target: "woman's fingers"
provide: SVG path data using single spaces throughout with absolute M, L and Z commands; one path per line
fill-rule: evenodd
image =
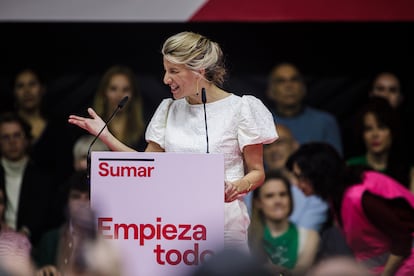
M 86 123 L 85 125 L 86 118 L 73 115 L 70 115 L 69 118 L 68 122 L 75 125 L 80 127 L 84 129 L 86 128 Z
M 87 108 L 89 109 L 87 110 L 92 119 L 96 119 L 98 116 L 95 111 L 91 108 Z
M 233 201 L 237 198 L 239 194 L 236 187 L 230 182 L 228 182 L 226 183 L 225 196 L 225 202 L 229 202 Z
M 90 118 L 83 117 L 75 115 L 70 115 L 69 118 L 68 122 L 84 129 L 94 135 L 98 132 L 99 126 L 100 128 L 101 119 L 91 107 L 87 109 L 89 116 L 90 114 Z

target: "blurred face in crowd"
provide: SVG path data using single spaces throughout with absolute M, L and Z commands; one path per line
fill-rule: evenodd
M 257 206 L 262 212 L 264 216 L 267 220 L 276 221 L 276 222 L 284 220 L 289 217 L 292 207 L 292 203 L 288 189 L 287 185 L 280 179 L 275 178 L 266 180 L 260 188 L 259 194 L 256 202 Z
M 360 263 L 356 262 L 353 258 L 345 256 L 336 256 L 321 261 L 312 268 L 307 275 L 310 276 L 347 276 L 345 275 L 354 276 L 374 276 L 365 266 Z
M 403 97 L 400 88 L 400 83 L 397 77 L 390 73 L 383 73 L 378 76 L 374 82 L 373 87 L 371 93 L 372 96 L 378 96 L 387 99 L 390 104 L 393 108 L 397 108 L 401 104 Z
M 39 80 L 37 76 L 31 71 L 23 71 L 17 75 L 15 81 L 14 92 L 17 103 L 19 107 L 25 110 L 34 110 L 40 108 L 41 103 L 44 92 L 44 89 Z
M 83 215 L 81 214 L 85 213 L 85 210 L 90 210 L 90 197 L 89 192 L 76 190 L 77 189 L 72 189 L 69 194 L 69 198 L 68 202 L 69 212 L 70 217 L 72 218 L 76 216 L 78 217 Z
M 271 100 L 275 101 L 278 106 L 287 107 L 295 107 L 301 104 L 303 99 L 305 95 L 305 88 L 304 83 L 302 77 L 300 73 L 293 65 L 288 64 L 284 64 L 276 67 L 272 72 L 270 77 L 270 81 L 268 91 L 268 95 Z
M 276 126 L 279 137 L 276 141 L 270 144 L 265 145 L 263 155 L 265 165 L 267 170 L 279 169 L 283 169 L 289 157 L 299 146 L 298 142 L 294 139 L 293 135 L 289 129 L 285 126 L 280 124 Z
M 297 185 L 307 197 L 308 196 L 315 194 L 314 189 L 312 185 L 310 180 L 303 175 L 301 170 L 299 166 L 295 163 L 293 165 L 293 169 L 292 171 L 297 180 Z
M 23 130 L 21 125 L 17 122 L 5 122 L 0 125 L 0 143 L 1 155 L 5 158 L 11 161 L 18 161 L 25 157 L 27 149 L 29 142 Z
M 367 151 L 376 154 L 380 154 L 386 152 L 390 149 L 392 141 L 392 136 L 391 129 L 387 126 L 378 122 L 377 118 L 373 113 L 369 112 L 363 118 L 364 122 L 364 126 L 363 137 Z
M 130 101 L 133 93 L 132 89 L 132 85 L 127 75 L 121 74 L 116 74 L 111 77 L 111 78 L 106 91 L 105 94 L 108 104 L 109 111 L 111 112 L 116 109 L 120 101 L 126 96 L 128 96 Z M 123 110 L 122 108 L 120 111 Z
M 163 80 L 165 84 L 169 86 L 170 90 L 173 95 L 174 99 L 179 99 L 185 97 L 194 97 L 200 90 L 201 92 L 200 80 L 202 76 L 194 71 L 189 69 L 183 64 L 176 64 L 169 61 L 164 57 L 164 66 L 165 72 Z
M 75 171 L 79 171 L 86 170 L 87 168 L 87 154 L 85 154 L 75 160 L 74 161 L 74 167 Z

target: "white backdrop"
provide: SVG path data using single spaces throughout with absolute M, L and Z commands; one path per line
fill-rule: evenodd
M 159 22 L 172 21 L 185 22 L 208 0 L 0 0 L 0 20 L 5 21 L 107 21 L 105 22 L 115 21 L 119 22 L 126 21 L 143 21 L 150 22 L 154 21 Z

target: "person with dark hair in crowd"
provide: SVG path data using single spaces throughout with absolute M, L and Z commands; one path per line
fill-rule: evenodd
M 379 72 L 375 77 L 373 83 L 372 81 L 372 86 L 369 92 L 369 97 L 380 97 L 385 99 L 388 101 L 392 108 L 396 109 L 400 108 L 403 104 L 405 100 L 404 96 L 401 89 L 401 84 L 399 79 L 394 73 L 390 72 Z
M 369 267 L 371 271 L 384 276 L 407 276 L 412 275 L 414 268 L 414 249 L 413 245 L 414 223 L 414 195 L 405 187 L 394 179 L 384 174 L 365 167 L 355 166 L 347 166 L 344 160 L 334 148 L 328 144 L 315 142 L 302 145 L 289 159 L 287 166 L 299 178 L 299 186 L 307 195 L 316 194 L 330 202 L 336 218 L 348 244 L 358 261 Z
M 31 127 L 32 141 L 34 144 L 41 137 L 47 128 L 48 124 L 48 120 L 45 113 L 44 98 L 46 91 L 46 87 L 44 82 L 39 75 L 39 74 L 32 69 L 27 68 L 18 72 L 15 77 L 14 88 L 15 108 L 19 115 L 28 122 Z
M 408 188 L 410 188 L 410 183 L 414 182 L 410 179 L 411 167 L 408 160 L 407 151 L 407 146 L 404 142 L 402 135 L 399 117 L 395 110 L 391 106 L 387 100 L 381 97 L 372 97 L 368 103 L 364 106 L 356 118 L 355 126 L 355 130 L 363 143 L 365 148 L 365 154 L 351 157 L 346 161 L 350 165 L 361 165 L 368 166 L 373 169 L 384 173 L 392 177 Z M 414 191 L 414 186 L 410 189 Z
M 145 126 L 142 95 L 141 96 L 136 77 L 132 69 L 124 65 L 116 65 L 109 68 L 104 74 L 100 82 L 94 98 L 93 105 L 95 112 L 107 121 L 117 107 L 122 98 L 128 95 L 128 101 L 124 107 L 118 111 L 117 115 L 112 120 L 111 124 L 108 125 L 108 129 L 121 141 L 127 145 L 139 151 L 144 151 L 146 146 L 144 134 L 145 130 Z
M 240 96 L 227 92 L 221 88 L 226 73 L 222 50 L 217 43 L 199 34 L 192 32 L 180 32 L 168 38 L 164 43 L 162 48 L 163 62 L 165 72 L 163 80 L 165 84 L 169 86 L 173 98 L 164 99 L 158 107 L 147 128 L 145 137 L 148 143 L 146 151 L 155 152 L 224 153 L 225 183 L 223 183 L 225 221 L 224 242 L 226 247 L 236 247 L 242 250 L 248 250 L 247 231 L 250 220 L 243 196 L 262 184 L 264 179 L 263 154 L 263 144 L 269 144 L 278 138 L 271 113 L 258 98 L 248 95 Z M 69 122 L 87 130 L 94 136 L 103 128 L 104 122 L 91 107 L 88 111 L 90 118 L 73 115 L 69 116 Z M 100 137 L 111 150 L 118 151 L 134 151 L 119 140 L 109 131 L 105 129 Z M 209 126 L 206 134 L 205 122 Z
M 276 123 L 280 123 L 287 126 L 292 132 L 295 138 L 300 144 L 315 141 L 326 142 L 332 144 L 342 155 L 342 140 L 339 126 L 335 116 L 325 111 L 306 105 L 306 101 L 307 88 L 303 76 L 295 64 L 284 62 L 274 66 L 269 76 L 269 81 L 267 91 L 267 95 L 272 104 L 271 109 Z
M 409 107 L 406 95 L 404 95 L 400 78 L 395 73 L 386 71 L 377 74 L 373 82 L 369 95 L 372 97 L 381 97 L 387 100 L 398 116 L 398 120 L 401 126 L 399 140 L 404 142 L 405 149 L 404 150 L 408 158 L 407 160 L 410 164 L 410 189 L 414 194 L 414 147 L 411 142 L 414 138 L 411 129 L 412 122 L 411 121 L 413 110 Z
M 294 275 L 303 275 L 314 263 L 320 238 L 318 232 L 312 229 L 307 229 L 299 226 L 292 222 L 289 218 L 293 210 L 295 203 L 293 199 L 289 180 L 282 171 L 267 171 L 264 184 L 253 191 L 253 203 L 252 222 L 249 229 L 249 242 L 253 253 L 262 258 L 264 263 L 268 266 L 276 265 L 278 270 L 281 267 L 287 269 Z
M 56 190 L 54 186 L 50 175 L 46 172 L 33 161 L 28 154 L 31 143 L 31 136 L 30 125 L 18 115 L 14 113 L 5 113 L 0 115 L 0 154 L 1 158 L 0 169 L 0 182 L 5 188 L 5 194 L 7 203 L 7 207 L 5 211 L 5 220 L 8 226 L 16 230 L 27 234 L 30 239 L 31 243 L 35 246 L 42 233 L 54 226 L 55 221 L 54 212 L 53 199 Z
M 370 84 L 366 98 L 364 101 L 352 115 L 342 123 L 342 130 L 344 145 L 346 159 L 352 158 L 360 154 L 366 149 L 364 143 L 355 143 L 361 139 L 361 133 L 355 131 L 355 123 L 360 124 L 361 116 L 361 112 L 369 105 L 373 98 L 382 98 L 386 100 L 394 111 L 392 116 L 395 117 L 394 121 L 401 127 L 397 128 L 399 133 L 398 137 L 399 143 L 403 143 L 407 161 L 411 165 L 410 174 L 411 181 L 414 180 L 414 147 L 412 143 L 413 137 L 411 129 L 411 120 L 413 113 L 412 107 L 410 109 L 409 99 L 404 92 L 402 80 L 400 78 L 396 73 L 389 71 L 379 71 L 381 72 L 375 73 Z M 410 185 L 414 188 L 414 183 Z
M 62 183 L 64 179 L 69 176 L 72 171 L 71 165 L 72 161 L 70 152 L 75 138 L 70 132 L 66 123 L 62 120 L 63 116 L 51 116 L 45 98 L 47 91 L 45 80 L 40 75 L 40 73 L 30 68 L 26 68 L 17 72 L 14 81 L 13 91 L 15 112 L 25 120 L 31 126 L 31 145 L 29 154 L 36 163 L 53 175 L 55 183 Z

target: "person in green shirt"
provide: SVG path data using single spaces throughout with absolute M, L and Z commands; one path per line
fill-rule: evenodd
M 290 183 L 284 174 L 279 171 L 268 171 L 266 175 L 265 181 L 263 185 L 253 191 L 253 205 L 251 225 L 249 229 L 249 242 L 252 253 L 264 262 L 266 266 L 272 266 L 283 267 L 290 271 L 293 275 L 302 275 L 313 265 L 316 255 L 320 239 L 319 235 L 317 231 L 303 228 L 296 225 L 289 220 L 290 213 L 292 212 L 294 201 L 293 203 L 290 187 Z

